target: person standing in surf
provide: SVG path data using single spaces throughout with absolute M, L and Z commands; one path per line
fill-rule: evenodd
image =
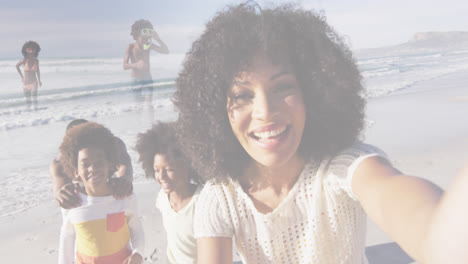
M 24 57 L 23 59 L 16 64 L 16 68 L 18 72 L 21 77 L 23 84 L 23 91 L 25 96 L 28 109 L 30 109 L 32 104 L 34 104 L 34 109 L 37 110 L 38 109 L 37 96 L 38 86 L 42 86 L 42 83 L 40 77 L 39 61 L 37 58 L 39 53 L 41 49 L 38 43 L 34 41 L 27 41 L 23 46 L 21 51 Z M 20 66 L 24 64 L 24 76 L 21 71 Z
M 133 85 L 138 94 L 144 97 L 145 100 L 151 102 L 152 98 L 152 88 L 153 90 L 152 82 L 153 82 L 150 70 L 150 51 L 152 50 L 162 54 L 168 54 L 169 52 L 168 48 L 164 42 L 160 38 L 150 21 L 142 19 L 139 19 L 131 27 L 131 34 L 135 41 L 135 42 L 128 45 L 124 59 L 123 66 L 124 70 L 132 70 L 131 76 Z M 152 40 L 156 40 L 157 44 L 153 44 Z

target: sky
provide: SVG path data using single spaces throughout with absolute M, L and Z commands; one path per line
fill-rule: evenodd
M 123 57 L 127 46 L 133 40 L 130 34 L 130 28 L 134 21 L 143 18 L 150 20 L 161 37 L 166 43 L 172 53 L 185 53 L 203 30 L 204 26 L 214 14 L 228 4 L 235 4 L 243 1 L 235 0 L 84 0 L 0 0 L 0 59 L 11 58 L 21 58 L 21 47 L 26 40 L 36 40 L 42 47 L 40 57 Z M 447 0 L 441 1 L 419 0 L 292 0 L 307 9 L 313 9 L 325 14 L 329 23 L 345 38 L 352 49 L 374 48 L 399 44 L 410 40 L 414 33 L 429 31 L 468 31 L 468 0 Z M 275 1 L 257 0 L 261 6 L 287 2 L 277 0 Z

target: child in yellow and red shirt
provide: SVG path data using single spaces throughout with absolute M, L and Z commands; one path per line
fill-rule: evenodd
M 74 175 L 74 180 L 80 181 L 84 187 L 80 195 L 82 203 L 79 207 L 68 210 L 62 209 L 63 221 L 60 238 L 59 264 L 114 264 L 118 263 L 139 264 L 143 263 L 144 236 L 137 212 L 137 203 L 135 195 L 119 200 L 114 199 L 108 180 L 116 170 L 117 160 L 113 134 L 106 128 L 101 125 L 92 122 L 88 122 L 74 127 L 67 132 L 60 147 L 61 161 L 68 175 Z

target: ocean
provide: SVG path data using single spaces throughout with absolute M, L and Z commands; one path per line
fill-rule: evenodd
M 76 118 L 83 118 L 104 124 L 126 143 L 135 171 L 135 182 L 145 181 L 134 147 L 137 133 L 146 131 L 155 121 L 169 121 L 176 120 L 177 114 L 171 101 L 176 77 L 184 57 L 183 53 L 166 55 L 157 54 L 151 56 L 152 72 L 155 88 L 150 102 L 131 86 L 130 72 L 122 69 L 123 58 L 40 58 L 41 79 L 43 84 L 39 89 L 38 98 L 39 106 L 37 110 L 26 109 L 20 78 L 14 65 L 22 58 L 0 60 L 0 165 L 0 218 L 26 210 L 39 204 L 53 200 L 51 182 L 48 172 L 48 165 L 56 155 L 68 122 Z M 468 69 L 468 50 L 446 51 L 442 52 L 417 50 L 403 55 L 380 56 L 375 54 L 367 56 L 365 52 L 361 52 L 356 60 L 362 74 L 366 97 L 370 100 L 396 93 L 413 93 L 422 92 L 412 88 L 416 83 L 434 80 L 447 75 L 459 73 Z M 372 125 L 372 120 L 368 120 L 368 125 Z

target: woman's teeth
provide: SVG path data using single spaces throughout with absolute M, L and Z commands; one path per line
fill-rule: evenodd
M 271 138 L 276 137 L 283 133 L 286 129 L 286 127 L 285 127 L 277 129 L 261 132 L 254 132 L 253 135 L 256 139 L 263 141 L 263 140 L 267 140 Z

